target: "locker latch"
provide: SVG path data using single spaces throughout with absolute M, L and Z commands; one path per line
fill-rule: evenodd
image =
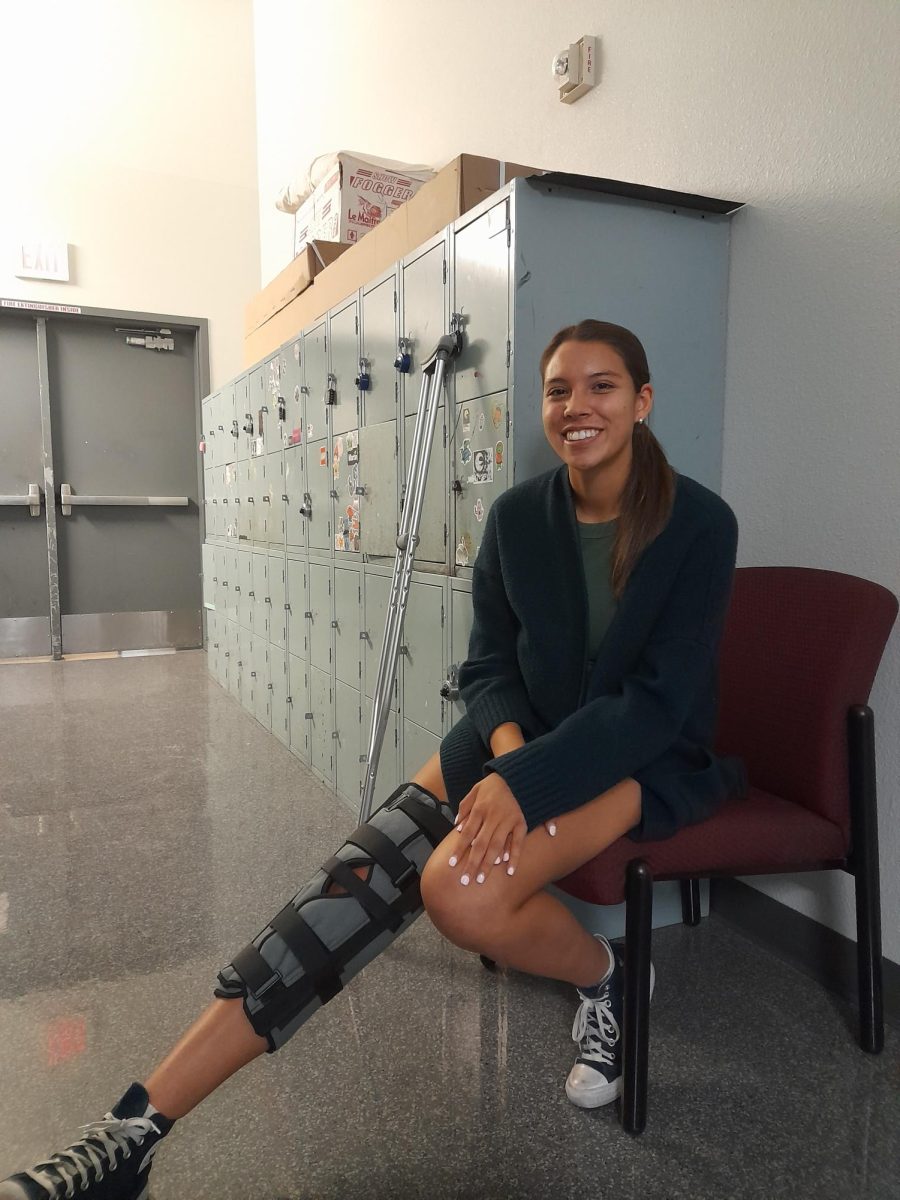
M 370 385 L 369 360 L 362 356 L 359 361 L 359 373 L 355 380 L 355 386 L 361 391 L 367 391 Z
M 253 414 L 248 412 L 249 413 L 245 413 L 243 431 L 253 437 L 254 430 L 253 421 Z
M 329 373 L 327 376 L 327 383 L 325 397 L 325 401 L 326 405 L 335 405 L 337 402 L 337 379 L 335 374 Z
M 286 401 L 283 395 L 278 395 L 277 400 L 277 410 L 279 422 L 283 423 L 286 419 Z
M 411 368 L 411 356 L 412 344 L 409 339 L 404 337 L 399 339 L 398 348 L 398 353 L 394 362 L 394 366 L 400 373 L 408 373 Z
M 448 677 L 441 685 L 439 691 L 440 696 L 444 699 L 454 702 L 459 699 L 458 678 L 458 668 L 457 664 L 451 664 L 449 668 Z
M 299 508 L 300 515 L 304 516 L 308 519 L 312 520 L 312 505 L 311 496 L 308 492 L 304 492 L 304 502 Z
M 232 426 L 231 431 L 232 435 L 235 439 L 239 438 L 240 434 L 240 429 L 238 420 L 235 418 L 232 422 Z

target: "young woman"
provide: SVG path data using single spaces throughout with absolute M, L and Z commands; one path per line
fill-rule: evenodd
M 80 1194 L 95 1200 L 144 1200 L 152 1157 L 169 1130 L 228 1077 L 265 1051 L 273 1051 L 424 908 L 450 941 L 519 970 L 573 983 L 580 997 L 573 1035 L 580 1048 L 565 1089 L 572 1102 L 590 1108 L 613 1101 L 621 1091 L 622 947 L 588 933 L 546 888 L 626 834 L 634 840 L 658 839 L 711 814 L 727 796 L 747 794 L 742 760 L 714 756 L 718 648 L 731 591 L 738 532 L 732 509 L 711 490 L 673 470 L 645 422 L 654 402 L 645 351 L 633 333 L 617 325 L 587 319 L 556 334 L 541 357 L 543 431 L 563 466 L 510 488 L 491 507 L 473 574 L 474 627 L 459 682 L 466 713 L 411 782 L 399 790 L 221 974 L 213 1003 L 142 1085 L 134 1083 L 107 1116 L 65 1151 L 0 1185 L 0 1200 L 40 1200 Z

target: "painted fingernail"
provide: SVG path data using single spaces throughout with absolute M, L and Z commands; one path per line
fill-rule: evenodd
M 510 856 L 509 852 L 504 852 L 503 857 L 503 861 L 508 863 Z
M 513 875 L 515 871 L 515 867 L 510 865 L 507 869 L 507 873 L 510 877 L 511 876 Z
M 476 882 L 481 884 L 485 881 L 485 877 L 484 873 L 479 873 Z
M 548 826 L 548 831 L 550 836 L 556 836 L 557 831 L 557 827 L 555 823 L 550 823 Z
M 456 867 L 458 860 L 456 855 L 450 857 L 449 862 L 450 867 Z
M 464 826 L 464 822 L 463 822 L 459 824 L 457 828 L 457 832 L 461 832 Z
M 500 865 L 502 860 L 500 856 L 498 856 L 495 860 L 494 865 Z
M 470 880 L 468 874 L 463 874 L 460 880 L 461 884 L 465 886 L 469 884 Z

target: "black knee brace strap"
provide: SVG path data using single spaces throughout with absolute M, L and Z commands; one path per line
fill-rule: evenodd
M 283 1044 L 317 1008 L 331 1000 L 356 973 L 421 913 L 420 874 L 434 847 L 452 830 L 452 809 L 415 783 L 399 787 L 365 824 L 358 827 L 316 875 L 219 974 L 216 995 L 222 998 L 243 997 L 245 1010 L 255 1031 L 268 1040 L 270 1052 Z M 366 879 L 357 876 L 354 867 L 366 867 Z M 344 890 L 340 894 L 329 893 L 332 883 Z

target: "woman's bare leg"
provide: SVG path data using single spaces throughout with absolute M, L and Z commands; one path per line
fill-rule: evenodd
M 560 879 L 619 839 L 640 820 L 641 794 L 639 783 L 629 777 L 582 807 L 555 819 L 557 834 L 551 838 L 542 825 L 526 836 L 515 877 L 509 877 L 501 867 L 492 869 L 483 885 L 460 886 L 461 871 L 449 868 L 448 859 L 457 850 L 458 834 L 451 834 L 433 853 L 422 876 L 422 894 L 430 918 L 447 938 L 463 948 L 479 952 L 516 969 L 569 982 L 579 986 L 592 986 L 605 974 L 610 964 L 608 954 L 561 902 L 544 890 L 547 884 Z
M 170 1119 L 179 1119 L 188 1113 L 232 1075 L 266 1051 L 268 1042 L 256 1034 L 247 1018 L 241 1001 L 215 999 L 178 1042 L 150 1076 L 145 1085 L 153 1106 Z M 439 757 L 436 753 L 412 779 L 445 802 L 446 796 L 440 769 Z M 356 873 L 362 876 L 365 872 L 361 867 Z

